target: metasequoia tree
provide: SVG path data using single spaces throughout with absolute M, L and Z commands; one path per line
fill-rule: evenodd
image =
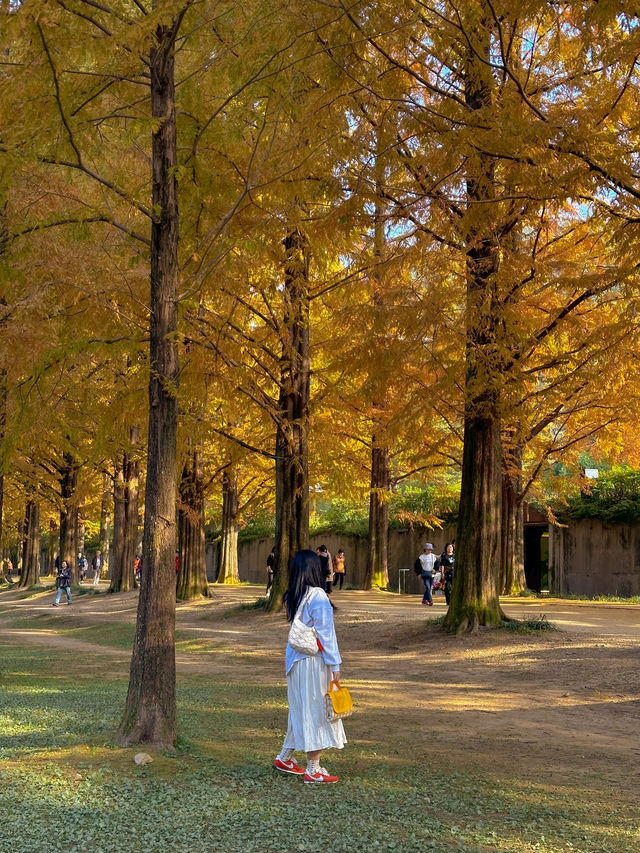
M 183 7 L 168 24 L 158 26 L 149 56 L 151 115 L 159 122 L 152 135 L 152 207 L 160 213 L 152 218 L 150 256 L 151 269 L 149 417 L 145 517 L 142 558 L 143 570 L 128 695 L 119 734 L 120 743 L 143 741 L 173 748 L 176 736 L 175 679 L 175 571 L 173 563 L 176 546 L 175 516 L 176 494 L 176 449 L 178 362 L 176 345 L 178 285 L 178 231 L 179 225 L 176 170 L 178 164 L 177 155 L 175 91 L 175 42 L 184 12 Z
M 210 593 L 207 580 L 205 556 L 205 536 L 204 521 L 205 499 L 204 466 L 202 451 L 196 447 L 189 448 L 182 463 L 182 472 L 179 488 L 178 521 L 178 553 L 177 598 L 183 600 L 189 600 L 202 596 L 208 597 Z
M 364 586 L 388 586 L 388 558 L 387 558 L 390 495 L 410 477 L 418 479 L 441 462 L 435 456 L 446 425 L 432 406 L 436 393 L 445 393 L 437 385 L 434 331 L 441 326 L 438 320 L 446 303 L 439 280 L 442 267 L 433 257 L 428 259 L 416 236 L 415 226 L 404 213 L 414 192 L 395 142 L 401 117 L 396 110 L 397 82 L 392 75 L 380 75 L 386 79 L 376 81 L 381 96 L 377 99 L 358 91 L 349 100 L 349 143 L 343 147 L 344 161 L 336 167 L 353 209 L 348 233 L 352 245 L 344 251 L 361 258 L 360 277 L 327 297 L 327 321 L 322 331 L 332 342 L 317 371 L 335 431 L 332 434 L 336 461 L 322 474 L 321 482 L 332 481 L 353 492 L 353 480 L 335 475 L 333 468 L 349 470 L 347 462 L 352 457 L 358 468 L 357 481 L 362 482 L 362 469 L 366 466 L 369 482 L 366 484 L 369 498 L 368 560 Z M 424 516 L 416 523 L 431 525 L 436 519 Z M 336 446 L 333 436 L 337 430 L 344 440 Z M 376 57 L 368 55 L 369 64 L 375 64 Z M 362 452 L 370 457 L 363 463 Z M 332 447 L 324 450 L 333 456 Z
M 232 87 L 238 92 L 275 69 L 268 67 L 280 53 L 269 38 L 248 38 L 241 55 L 233 49 L 235 17 L 227 38 L 219 41 L 220 10 L 212 11 L 218 39 L 213 50 L 208 37 L 207 12 L 179 3 L 153 3 L 151 16 L 144 7 L 102 7 L 87 14 L 82 2 L 55 9 L 55 27 L 25 9 L 17 13 L 31 28 L 21 61 L 29 60 L 42 88 L 47 121 L 58 131 L 31 144 L 29 151 L 39 161 L 51 165 L 51 173 L 66 172 L 77 185 L 94 189 L 92 210 L 75 214 L 85 223 L 108 223 L 149 253 L 151 290 L 149 305 L 149 416 L 142 582 L 128 696 L 118 739 L 123 743 L 140 740 L 171 747 L 175 740 L 175 664 L 174 660 L 176 448 L 178 378 L 177 315 L 179 263 L 177 187 L 181 166 L 177 153 L 175 67 L 176 43 L 198 45 L 200 55 L 185 53 L 185 99 L 198 90 L 192 70 L 209 72 L 216 51 L 237 58 Z M 192 255 L 184 277 L 190 287 L 198 287 L 215 268 L 212 248 L 252 184 L 240 181 L 241 193 L 223 219 L 207 214 L 211 227 Z M 223 123 L 231 99 L 226 88 L 213 114 L 194 120 L 184 112 L 185 124 L 197 127 L 187 167 L 198 159 L 201 144 L 207 140 L 216 117 Z M 284 276 L 297 280 L 299 226 L 290 220 L 283 231 L 292 243 Z M 264 22 L 287 45 L 297 26 L 294 13 L 281 11 L 288 25 L 283 28 L 280 14 Z M 145 199 L 144 153 L 149 147 L 143 134 L 149 129 L 151 140 L 152 199 Z M 252 34 L 252 15 L 264 17 L 258 4 L 247 14 L 248 32 Z M 132 143 L 128 160 L 123 155 L 125 138 Z M 101 153 L 97 167 L 90 166 L 98 149 Z M 111 144 L 105 145 L 99 134 L 104 132 Z M 79 72 L 77 76 L 65 74 L 68 69 Z M 85 52 L 92 57 L 85 65 Z
M 365 14 L 370 4 L 344 9 L 356 30 L 397 75 L 401 119 L 395 150 L 414 179 L 414 201 L 390 188 L 386 202 L 402 205 L 402 214 L 416 225 L 416 235 L 424 242 L 438 242 L 451 258 L 451 276 L 464 283 L 465 373 L 462 487 L 456 548 L 458 570 L 446 626 L 453 631 L 501 621 L 499 597 L 502 485 L 501 433 L 510 400 L 503 390 L 529 348 L 529 328 L 518 329 L 518 320 L 529 312 L 542 319 L 532 339 L 543 340 L 587 299 L 599 299 L 615 284 L 612 275 L 581 285 L 579 278 L 556 280 L 556 287 L 537 292 L 535 247 L 524 255 L 534 259 L 533 269 L 511 279 L 512 260 L 522 249 L 511 245 L 510 235 L 516 227 L 534 244 L 536 219 L 547 206 L 561 217 L 564 232 L 595 218 L 596 203 L 585 210 L 570 209 L 569 199 L 588 196 L 596 202 L 604 170 L 583 147 L 590 138 L 588 114 L 566 93 L 590 87 L 592 55 L 585 66 L 579 26 L 590 14 L 586 3 L 560 9 L 522 3 L 516 15 L 480 0 L 460 10 L 447 3 L 433 13 L 425 8 L 417 19 L 410 4 L 396 9 L 392 19 L 381 4 L 375 7 L 379 15 Z M 610 57 L 604 65 L 616 83 L 610 87 L 601 113 L 606 124 L 613 112 L 609 95 L 624 93 L 624 74 L 613 74 Z M 609 9 L 597 12 L 605 34 L 618 14 Z M 385 97 L 377 78 L 366 81 L 379 97 Z M 589 47 L 596 55 L 598 36 L 592 37 Z M 366 68 L 358 67 L 357 74 L 365 78 Z M 540 38 L 529 39 L 532 26 Z M 609 131 L 597 131 L 601 142 Z M 610 184 L 621 180 L 609 173 Z M 451 302 L 460 301 L 454 290 Z
M 113 550 L 111 557 L 111 575 L 110 592 L 118 592 L 131 590 L 136 586 L 134 564 L 138 539 L 139 509 L 139 460 L 136 455 L 136 447 L 139 437 L 139 428 L 130 427 L 130 449 L 124 452 L 116 464 L 113 480 L 113 525 L 114 529 Z
M 18 584 L 27 587 L 39 583 L 40 565 L 40 503 L 31 497 L 26 504 L 23 532 L 22 570 Z
M 141 740 L 170 748 L 175 744 L 175 667 L 174 644 L 175 574 L 173 564 L 175 549 L 176 432 L 178 372 L 176 339 L 178 264 L 177 154 L 176 143 L 174 62 L 176 36 L 186 9 L 183 5 L 167 8 L 142 36 L 144 43 L 131 48 L 124 34 L 130 19 L 123 9 L 95 10 L 96 16 L 87 15 L 82 2 L 58 11 L 56 26 L 49 26 L 24 6 L 16 15 L 30 30 L 30 43 L 24 45 L 20 60 L 31 60 L 46 94 L 48 120 L 59 122 L 60 134 L 53 134 L 48 152 L 42 139 L 32 145 L 39 160 L 52 164 L 52 171 L 66 169 L 81 182 L 112 195 L 125 217 L 135 211 L 151 220 L 150 238 L 125 224 L 115 222 L 112 214 L 82 217 L 110 222 L 149 249 L 151 291 L 149 305 L 149 414 L 147 480 L 143 553 L 144 568 L 126 709 L 118 737 L 124 743 Z M 152 193 L 150 206 L 117 184 L 123 179 L 110 172 L 109 158 L 104 156 L 97 172 L 88 165 L 96 141 L 92 123 L 86 121 L 90 109 L 108 108 L 113 125 L 117 123 L 120 105 L 131 101 L 132 89 L 141 84 L 147 85 L 150 100 Z M 83 51 L 91 46 L 94 56 L 86 67 L 79 53 L 68 51 L 69 38 Z M 66 69 L 77 70 L 84 85 L 67 85 Z M 147 12 L 140 7 L 137 12 L 143 22 Z M 96 77 L 103 81 L 96 90 Z
M 228 467 L 224 469 L 222 476 L 222 510 L 219 566 L 217 583 L 231 584 L 239 582 L 238 559 L 238 534 L 239 526 L 238 522 L 239 504 L 238 472 L 234 464 L 230 463 Z
M 228 229 L 229 241 L 235 237 L 234 251 L 220 261 L 216 276 L 223 281 L 224 300 L 204 298 L 204 315 L 193 318 L 194 338 L 211 351 L 226 365 L 228 375 L 221 379 L 263 414 L 265 434 L 244 438 L 222 420 L 218 428 L 265 457 L 275 457 L 276 551 L 276 578 L 269 608 L 279 608 L 288 582 L 288 569 L 293 552 L 308 545 L 309 502 L 308 437 L 311 388 L 310 355 L 311 304 L 331 284 L 322 279 L 323 257 L 329 254 L 327 232 L 336 190 L 326 172 L 326 152 L 321 135 L 334 135 L 343 123 L 334 93 L 316 82 L 321 79 L 318 62 L 330 68 L 322 56 L 314 57 L 303 73 L 292 67 L 304 60 L 304 49 L 312 50 L 316 42 L 313 29 L 283 51 L 286 61 L 282 74 L 263 84 L 254 128 L 247 128 L 245 147 L 234 150 L 234 159 L 248 176 L 260 162 L 262 186 L 260 205 L 240 209 Z M 205 280 L 203 288 L 207 294 L 211 285 Z M 237 419 L 230 415 L 226 421 L 233 424 Z
M 283 302 L 281 367 L 276 438 L 276 510 L 274 587 L 270 601 L 278 602 L 284 593 L 289 573 L 283 569 L 288 566 L 294 552 L 308 547 L 309 515 L 309 492 L 308 447 L 310 376 L 309 345 L 309 254 L 308 239 L 299 228 L 294 228 L 284 237 L 285 255 Z
M 99 549 L 100 549 L 104 567 L 108 570 L 110 563 L 110 535 L 112 515 L 110 511 L 112 491 L 109 487 L 111 479 L 107 472 L 103 472 L 102 479 L 102 490 L 100 502 L 99 540 Z

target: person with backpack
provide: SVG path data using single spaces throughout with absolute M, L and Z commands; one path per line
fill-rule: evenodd
M 334 574 L 332 556 L 324 544 L 323 544 L 316 549 L 316 554 L 320 557 L 321 566 L 325 576 L 325 590 L 328 595 L 330 595 L 333 589 Z
M 66 560 L 62 560 L 61 564 L 57 571 L 57 579 L 56 577 L 57 588 L 55 600 L 53 606 L 59 606 L 63 588 L 66 593 L 68 606 L 72 603 L 71 594 L 71 582 L 72 576 L 71 569 Z
M 438 559 L 438 566 L 441 570 L 443 579 L 445 596 L 447 605 L 450 605 L 451 592 L 453 580 L 455 573 L 455 556 L 453 543 L 446 543 L 444 552 Z
M 437 559 L 433 551 L 433 547 L 432 543 L 426 543 L 423 552 L 418 559 L 420 563 L 420 572 L 425 589 L 422 601 L 423 605 L 433 606 L 432 591 L 431 593 Z

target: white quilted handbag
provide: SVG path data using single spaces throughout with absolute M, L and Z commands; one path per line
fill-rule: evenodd
M 314 628 L 306 625 L 301 619 L 300 615 L 306 602 L 308 596 L 308 592 L 303 598 L 292 621 L 288 637 L 288 643 L 291 648 L 300 653 L 311 656 L 315 655 L 318 651 L 317 635 Z

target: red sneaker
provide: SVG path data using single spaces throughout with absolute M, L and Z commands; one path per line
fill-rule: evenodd
M 284 761 L 278 758 L 276 758 L 273 763 L 273 767 L 283 772 L 289 773 L 297 775 L 301 775 L 305 773 L 305 769 L 291 759 Z
M 325 768 L 320 768 L 318 774 L 310 774 L 305 771 L 303 780 L 305 784 L 328 783 L 337 783 L 340 777 L 329 775 Z

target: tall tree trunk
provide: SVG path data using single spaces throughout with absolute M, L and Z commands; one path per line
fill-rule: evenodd
M 48 563 L 47 574 L 51 575 L 55 575 L 55 566 L 56 548 L 59 543 L 59 538 L 57 534 L 57 526 L 54 520 L 50 518 L 49 525 Z
M 493 224 L 495 216 L 494 164 L 489 156 L 477 151 L 468 168 L 466 183 L 467 199 L 466 268 L 467 291 L 466 370 L 462 482 L 456 544 L 456 570 L 450 606 L 445 619 L 445 628 L 452 631 L 474 630 L 478 625 L 496 625 L 504 618 L 499 602 L 502 487 L 500 402 L 501 354 L 498 337 L 501 328 L 502 308 L 497 286 L 499 253 Z M 465 71 L 465 100 L 470 112 L 470 122 L 475 119 L 474 114 L 491 108 L 493 83 L 490 61 L 490 40 L 489 15 L 469 28 L 474 37 L 468 49 Z
M 138 537 L 139 513 L 139 460 L 127 454 L 124 461 L 125 484 L 125 531 L 122 563 L 121 584 L 120 591 L 127 591 L 135 588 L 136 584 L 135 575 L 135 560 Z M 132 444 L 137 443 L 139 430 L 135 427 L 132 431 Z
M 65 559 L 72 571 L 72 582 L 76 584 L 79 580 L 78 576 L 77 561 L 75 557 L 75 541 L 76 519 L 75 494 L 77 479 L 77 466 L 71 454 L 64 453 L 62 467 L 60 471 L 60 477 L 62 504 L 60 515 L 60 548 L 59 552 L 60 566 Z
M 132 453 L 124 453 L 122 464 L 117 473 L 114 486 L 114 557 L 112 565 L 110 592 L 120 592 L 129 591 L 135 588 L 135 558 L 138 535 L 139 495 L 139 461 Z M 130 432 L 130 443 L 133 449 L 138 442 L 139 427 L 131 427 Z M 115 530 L 117 524 L 117 537 Z
M 285 262 L 284 311 L 281 375 L 279 397 L 279 417 L 276 435 L 276 516 L 274 582 L 268 606 L 271 611 L 279 609 L 288 584 L 290 562 L 295 552 L 308 547 L 309 526 L 308 435 L 308 419 L 310 380 L 309 347 L 309 296 L 308 287 L 310 254 L 307 238 L 299 229 L 293 229 L 284 240 L 286 256 Z
M 85 514 L 84 499 L 79 506 L 77 512 L 77 531 L 76 554 L 82 554 L 84 557 L 85 551 Z
M 179 22 L 175 20 L 170 26 L 158 25 L 150 56 L 152 117 L 157 120 L 152 141 L 153 188 L 152 198 L 154 214 L 151 237 L 150 357 L 148 449 L 141 585 L 126 707 L 118 736 L 120 743 L 146 742 L 172 750 L 176 740 L 175 621 L 176 481 L 177 477 L 176 438 L 179 369 L 176 339 L 178 288 L 178 240 L 179 220 L 176 173 L 177 165 L 174 48 Z
M 110 565 L 110 518 L 109 507 L 111 498 L 110 483 L 110 476 L 105 472 L 103 476 L 100 516 L 99 547 L 101 551 L 104 575 L 108 576 Z
M 40 505 L 35 499 L 28 499 L 25 511 L 22 568 L 18 586 L 27 587 L 39 584 L 40 564 Z
M 0 369 L 0 547 L 2 547 L 4 527 L 4 518 L 3 514 L 4 506 L 4 474 L 6 462 L 4 449 L 3 445 L 5 436 L 6 424 L 7 384 L 7 373 L 4 367 Z M 5 251 L 7 235 L 6 232 L 6 219 L 0 212 L 0 264 Z
M 176 595 L 179 600 L 193 600 L 201 596 L 210 597 L 206 571 L 204 517 L 204 471 L 201 451 L 192 448 L 184 462 L 180 484 L 180 499 L 178 508 L 179 546 L 178 574 L 176 581 Z
M 238 507 L 238 491 L 237 474 L 232 465 L 231 466 L 223 471 L 223 496 L 222 529 L 220 551 L 220 565 L 217 582 L 228 584 L 239 583 L 238 554 L 238 525 L 237 521 Z
M 389 510 L 388 499 L 390 484 L 389 461 L 389 447 L 377 445 L 375 435 L 372 440 L 371 467 L 371 483 L 369 507 L 369 530 L 367 563 L 364 581 L 364 589 L 370 589 L 374 586 L 381 588 L 387 588 L 389 584 L 388 565 L 388 540 Z
M 122 579 L 125 531 L 126 527 L 125 496 L 125 483 L 124 460 L 115 467 L 113 482 L 113 545 L 111 556 L 111 581 L 109 591 L 114 592 L 121 590 Z
M 6 361 L 0 368 L 0 547 L 2 546 L 3 538 L 4 479 L 4 474 L 6 466 L 6 453 L 4 447 L 4 443 L 6 427 L 7 383 Z M 9 236 L 6 211 L 7 207 L 6 197 L 3 192 L 3 198 L 0 204 L 0 274 L 5 266 Z M 4 14 L 9 14 L 9 5 L 5 4 L 3 10 Z
M 389 514 L 388 500 L 390 486 L 389 451 L 382 428 L 389 390 L 386 379 L 376 381 L 378 386 L 374 391 L 373 407 L 376 412 L 371 447 L 371 468 L 369 510 L 369 529 L 367 563 L 364 581 L 364 589 L 369 589 L 373 586 L 386 589 L 389 585 L 388 564 L 388 536 Z M 376 129 L 376 157 L 374 167 L 376 198 L 373 215 L 374 271 L 372 275 L 372 295 L 374 314 L 373 338 L 379 348 L 384 348 L 386 331 L 388 327 L 388 307 L 385 301 L 385 282 L 381 271 L 386 247 L 385 227 L 386 223 L 385 194 L 385 155 L 390 141 L 381 120 Z
M 521 490 L 522 450 L 519 446 L 508 448 L 503 445 L 502 494 L 502 550 L 500 590 L 502 594 L 508 595 L 517 594 L 526 587 L 524 567 L 524 530 L 523 507 Z

